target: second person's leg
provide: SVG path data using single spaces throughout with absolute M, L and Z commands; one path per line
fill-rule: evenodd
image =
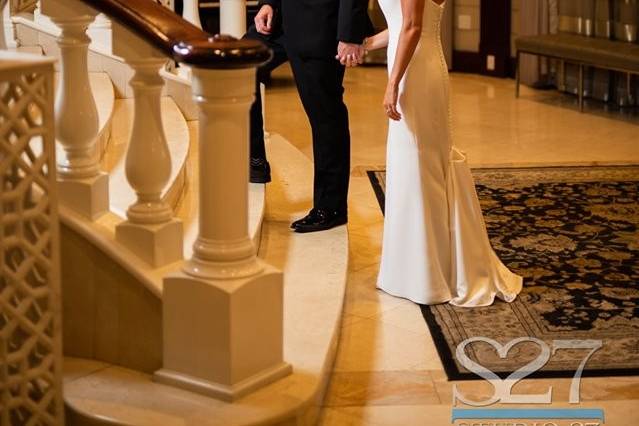
M 250 181 L 253 183 L 266 183 L 270 181 L 270 166 L 266 159 L 264 135 L 264 121 L 262 107 L 261 89 L 260 85 L 267 82 L 271 72 L 276 68 L 288 60 L 284 46 L 284 36 L 280 35 L 276 37 L 263 35 L 257 32 L 254 26 L 251 26 L 248 31 L 245 37 L 263 42 L 272 50 L 274 55 L 271 61 L 258 68 L 256 81 L 255 100 L 251 106 L 250 111 Z
M 320 211 L 322 216 L 296 222 L 295 229 L 300 232 L 308 232 L 326 229 L 345 223 L 347 216 L 347 202 L 350 168 L 350 139 L 347 109 L 343 101 L 343 87 L 344 67 L 333 58 L 304 58 L 291 54 L 290 59 L 300 96 L 312 128 L 315 172 L 314 181 L 314 212 Z

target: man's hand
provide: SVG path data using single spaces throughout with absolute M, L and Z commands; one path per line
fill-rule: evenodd
M 365 52 L 363 46 L 353 43 L 342 42 L 340 41 L 338 45 L 338 51 L 336 57 L 337 61 L 338 59 L 342 65 L 349 67 L 354 67 L 363 63 L 364 56 Z
M 260 9 L 254 19 L 256 30 L 260 33 L 266 35 L 270 35 L 272 31 L 272 24 L 274 13 L 273 8 L 269 5 L 265 3 Z

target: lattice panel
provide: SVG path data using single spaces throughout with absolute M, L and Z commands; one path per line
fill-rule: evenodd
M 51 63 L 18 69 L 0 71 L 0 402 L 0 425 L 63 425 L 63 416 L 61 390 L 61 324 L 60 320 L 58 235 L 55 190 L 55 175 L 53 125 L 53 88 Z

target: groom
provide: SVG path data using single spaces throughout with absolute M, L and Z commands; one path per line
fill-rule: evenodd
M 347 199 L 350 169 L 350 139 L 347 109 L 343 101 L 343 90 L 344 65 L 353 66 L 361 63 L 363 52 L 361 45 L 365 37 L 372 33 L 372 26 L 367 13 L 367 0 L 260 0 L 260 9 L 255 19 L 255 29 L 259 36 L 249 31 L 248 37 L 260 39 L 275 50 L 282 45 L 290 62 L 300 97 L 312 128 L 314 164 L 314 206 L 307 216 L 292 223 L 291 227 L 295 232 L 304 233 L 326 230 L 347 223 Z M 252 140 L 251 155 L 262 152 Z M 281 34 L 275 26 L 276 20 L 281 20 Z

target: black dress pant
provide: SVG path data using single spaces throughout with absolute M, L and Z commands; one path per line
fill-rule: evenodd
M 256 82 L 255 100 L 250 109 L 250 157 L 257 159 L 266 159 L 264 136 L 263 130 L 264 126 L 262 110 L 262 102 L 260 86 L 261 83 L 266 83 L 272 71 L 287 61 L 288 59 L 284 45 L 284 36 L 280 31 L 270 35 L 263 35 L 258 32 L 253 24 L 249 29 L 245 37 L 251 39 L 260 41 L 267 45 L 272 50 L 274 55 L 271 61 L 258 68 Z
M 263 35 L 258 33 L 252 25 L 245 37 L 263 42 L 274 51 L 274 59 L 257 70 L 256 99 L 250 110 L 251 158 L 265 158 L 260 83 L 266 82 L 271 71 L 289 59 L 299 94 L 312 129 L 314 164 L 314 207 L 346 214 L 350 167 L 350 139 L 347 109 L 343 101 L 343 81 L 345 69 L 332 55 L 312 57 L 301 55 L 292 49 L 286 49 L 286 37 L 281 33 Z
M 350 139 L 347 108 L 343 100 L 343 81 L 345 69 L 334 57 L 304 57 L 289 50 L 289 58 L 300 97 L 311 125 L 312 131 L 314 163 L 314 208 L 321 208 L 346 214 L 350 167 Z

